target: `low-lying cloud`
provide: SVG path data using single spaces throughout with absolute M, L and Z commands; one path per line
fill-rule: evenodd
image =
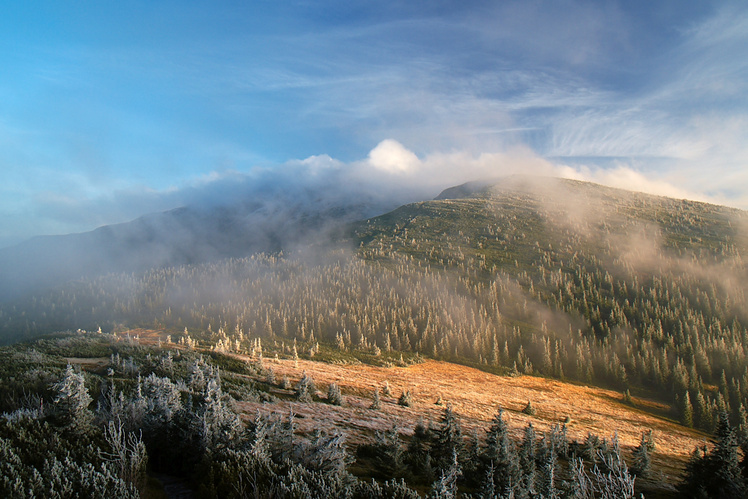
M 365 214 L 372 216 L 405 203 L 434 198 L 443 189 L 469 181 L 496 178 L 517 174 L 560 177 L 594 182 L 613 187 L 659 195 L 745 207 L 744 193 L 738 192 L 731 198 L 729 194 L 701 192 L 694 189 L 688 178 L 675 179 L 667 168 L 656 174 L 624 162 L 605 167 L 592 164 L 571 164 L 542 158 L 527 147 L 518 146 L 499 152 L 475 154 L 467 151 L 438 152 L 420 157 L 397 140 L 387 139 L 377 144 L 363 160 L 343 162 L 326 155 L 318 155 L 277 165 L 258 166 L 245 172 L 230 170 L 215 172 L 192 180 L 181 186 L 157 191 L 144 186 L 114 191 L 110 194 L 96 197 L 57 194 L 37 197 L 34 212 L 2 222 L 2 232 L 9 234 L 18 229 L 14 224 L 22 224 L 36 229 L 38 233 L 58 233 L 83 232 L 104 225 L 128 221 L 148 213 L 158 212 L 184 206 L 199 207 L 226 206 L 256 201 L 266 203 L 276 200 L 282 203 L 292 200 L 296 204 L 315 203 L 329 207 L 343 207 L 356 203 L 367 203 L 372 208 Z M 6 242 L 17 242 L 8 237 Z

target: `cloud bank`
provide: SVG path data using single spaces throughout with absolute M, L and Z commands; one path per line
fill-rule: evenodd
M 259 200 L 263 202 L 295 200 L 301 203 L 320 203 L 332 206 L 348 206 L 356 202 L 369 203 L 374 210 L 392 209 L 401 204 L 433 198 L 443 189 L 474 180 L 495 178 L 517 174 L 560 177 L 594 182 L 614 187 L 672 197 L 711 202 L 722 201 L 703 192 L 688 189 L 687 184 L 670 181 L 666 174 L 656 177 L 623 163 L 605 168 L 579 164 L 573 165 L 546 160 L 526 147 L 518 146 L 503 152 L 474 154 L 464 151 L 431 154 L 420 157 L 395 139 L 385 139 L 375 146 L 364 159 L 345 163 L 325 155 L 314 156 L 281 164 L 254 168 L 248 172 L 229 170 L 218 172 L 196 178 L 182 186 L 169 188 L 161 191 L 148 188 L 117 190 L 106 196 L 93 197 L 52 194 L 38 198 L 37 226 L 60 227 L 71 232 L 81 232 L 105 224 L 128 221 L 146 213 L 158 212 L 184 206 L 197 207 L 230 206 Z

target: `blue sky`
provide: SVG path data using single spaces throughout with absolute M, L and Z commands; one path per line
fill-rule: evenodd
M 667 1 L 647 2 L 501 1 L 358 2 L 349 0 L 322 2 L 62 2 L 6 2 L 0 21 L 0 247 L 37 235 L 84 231 L 208 197 L 233 177 L 270 179 L 304 181 L 332 169 L 381 187 L 411 185 L 433 190 L 475 176 L 536 171 L 748 208 L 748 9 L 740 2 Z

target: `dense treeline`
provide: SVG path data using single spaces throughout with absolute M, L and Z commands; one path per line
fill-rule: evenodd
M 482 297 L 498 282 L 503 284 L 501 295 L 491 297 L 511 324 L 529 323 L 530 341 L 522 345 L 526 363 L 516 344 L 501 361 L 519 370 L 606 384 L 623 389 L 648 387 L 676 405 L 683 422 L 713 431 L 719 406 L 724 403 L 735 422 L 742 421 L 748 389 L 747 334 L 746 269 L 741 256 L 746 250 L 746 213 L 714 206 L 629 193 L 566 181 L 561 192 L 486 191 L 467 199 L 427 203 L 406 207 L 358 228 L 369 258 L 391 260 L 390 253 L 405 254 L 438 268 L 455 269 L 473 284 L 473 296 Z M 521 291 L 520 297 L 506 299 L 508 286 L 516 284 Z

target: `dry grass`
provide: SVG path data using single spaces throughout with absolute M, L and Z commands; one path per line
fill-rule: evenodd
M 95 370 L 99 368 L 103 367 L 109 364 L 110 359 L 107 357 L 89 358 L 67 357 L 65 359 L 67 363 L 74 365 L 79 365 L 88 370 Z
M 635 398 L 636 407 L 623 405 L 620 394 L 613 391 L 529 376 L 507 377 L 492 375 L 475 369 L 444 362 L 430 361 L 407 367 L 382 368 L 363 365 L 336 365 L 299 360 L 296 368 L 293 360 L 265 361 L 266 367 L 273 367 L 279 380 L 286 374 L 295 384 L 304 370 L 313 377 L 322 395 L 329 383 L 337 382 L 346 397 L 346 406 L 338 407 L 322 403 L 304 404 L 288 401 L 268 405 L 240 402 L 239 406 L 247 414 L 255 411 L 288 413 L 292 409 L 297 416 L 300 432 L 311 432 L 317 428 L 346 430 L 353 442 L 370 441 L 375 430 L 384 430 L 396 423 L 408 436 L 419 418 L 437 424 L 444 408 L 434 404 L 438 397 L 451 404 L 460 417 L 465 433 L 477 428 L 480 436 L 500 407 L 505 408 L 505 419 L 518 439 L 529 421 L 540 431 L 545 431 L 569 417 L 568 434 L 572 440 L 583 441 L 589 431 L 608 439 L 616 431 L 625 454 L 639 443 L 642 433 L 653 429 L 658 449 L 653 457 L 653 468 L 667 476 L 678 476 L 694 447 L 708 436 L 648 412 L 661 411 L 666 407 L 656 403 Z M 383 406 L 381 411 L 369 409 L 373 389 L 383 387 L 387 381 L 394 397 L 382 397 Z M 397 398 L 402 390 L 412 390 L 416 403 L 412 408 L 397 406 Z M 531 401 L 537 413 L 531 417 L 520 411 Z
M 569 418 L 567 429 L 570 440 L 583 441 L 589 432 L 608 438 L 617 433 L 624 454 L 630 457 L 630 450 L 639 443 L 643 431 L 653 430 L 657 447 L 652 459 L 655 478 L 648 484 L 655 488 L 678 481 L 691 451 L 708 439 L 708 435 L 688 428 L 659 415 L 667 412 L 669 408 L 663 404 L 634 397 L 635 407 L 623 404 L 619 392 L 530 376 L 507 377 L 494 375 L 465 366 L 430 360 L 412 366 L 383 368 L 360 364 L 342 365 L 303 360 L 274 360 L 264 359 L 265 367 L 272 367 L 279 382 L 286 375 L 294 385 L 305 371 L 312 376 L 323 399 L 329 384 L 334 382 L 340 386 L 346 399 L 343 407 L 320 403 L 303 404 L 286 398 L 273 404 L 238 401 L 238 406 L 248 420 L 258 411 L 286 415 L 293 409 L 300 433 L 311 433 L 316 429 L 346 431 L 350 443 L 372 442 L 375 431 L 389 429 L 396 423 L 404 436 L 409 436 L 419 419 L 437 424 L 445 407 L 434 404 L 440 396 L 445 403 L 450 403 L 460 418 L 465 435 L 475 429 L 481 437 L 500 406 L 505 409 L 504 416 L 514 436 L 519 439 L 526 425 L 531 422 L 538 431 L 545 431 Z M 397 398 L 403 390 L 411 390 L 416 403 L 410 408 L 397 405 Z M 142 343 L 156 343 L 161 335 L 156 331 L 139 330 Z M 373 391 L 379 387 L 383 407 L 379 410 L 370 409 Z M 529 400 L 537 412 L 533 417 L 521 412 Z M 283 398 L 292 393 L 273 386 L 272 391 Z M 389 386 L 393 397 L 386 397 L 382 392 L 386 382 Z M 243 355 L 231 354 L 246 361 L 255 360 Z

